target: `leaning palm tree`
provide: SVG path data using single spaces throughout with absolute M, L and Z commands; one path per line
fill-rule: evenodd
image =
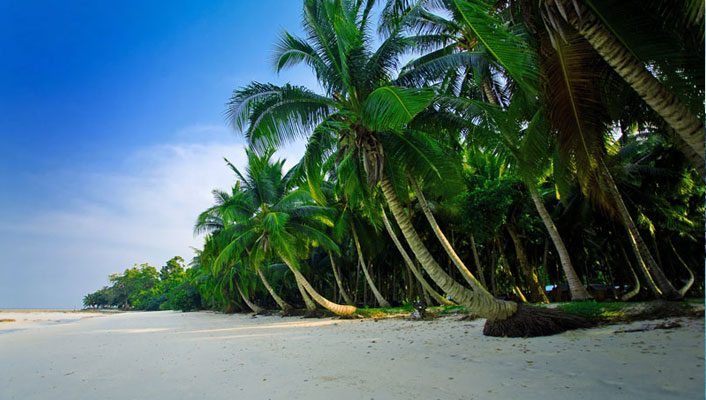
M 434 51 L 410 62 L 403 70 L 401 80 L 423 84 L 440 84 L 447 98 L 439 103 L 444 106 L 430 113 L 428 120 L 448 124 L 448 119 L 438 118 L 438 111 L 449 108 L 465 121 L 466 127 L 462 129 L 475 136 L 485 131 L 500 135 L 491 147 L 500 145 L 506 148 L 530 192 L 534 203 L 557 250 L 574 300 L 580 301 L 590 298 L 574 269 L 561 237 L 538 195 L 537 182 L 550 144 L 537 141 L 549 142 L 548 130 L 536 127 L 543 124 L 543 115 L 536 101 L 530 100 L 537 91 L 537 68 L 535 58 L 520 39 L 503 30 L 492 27 L 501 25 L 500 21 L 489 14 L 489 5 L 482 2 L 469 3 L 447 0 L 433 3 L 434 8 L 421 13 L 406 23 L 405 29 L 412 34 L 411 39 L 422 38 L 425 45 L 436 44 Z M 436 224 L 419 187 L 413 182 L 415 192 L 436 235 L 464 277 L 468 276 L 467 269 Z M 389 15 L 382 27 L 387 29 L 399 22 L 399 15 L 409 8 L 420 6 L 420 1 L 393 0 L 388 3 Z M 475 125 L 482 121 L 493 125 L 482 128 Z M 538 280 L 530 278 L 539 294 Z M 487 115 L 479 118 L 478 111 Z M 475 90 L 477 82 L 482 90 Z M 474 107 L 476 112 L 467 112 Z
M 454 22 L 427 15 L 416 22 L 424 32 L 444 32 L 442 36 L 462 44 L 432 57 L 427 56 L 410 64 L 406 76 L 408 80 L 438 76 L 446 70 L 470 59 L 455 53 L 469 42 L 467 33 L 472 33 L 471 41 L 512 86 L 533 94 L 538 92 L 545 105 L 545 113 L 553 131 L 559 132 L 560 167 L 577 170 L 584 189 L 591 192 L 598 203 L 608 207 L 623 223 L 640 268 L 655 296 L 679 297 L 642 239 L 604 162 L 604 139 L 607 135 L 605 125 L 609 123 L 604 110 L 604 99 L 612 97 L 618 84 L 607 84 L 611 65 L 677 132 L 677 124 L 684 128 L 679 134 L 693 148 L 686 147 L 685 154 L 703 177 L 703 118 L 694 118 L 694 110 L 703 113 L 703 35 L 694 35 L 693 25 L 703 26 L 703 0 L 690 2 L 693 13 L 685 32 L 688 40 L 678 43 L 664 39 L 648 42 L 628 32 L 623 25 L 632 26 L 637 18 L 629 16 L 630 25 L 612 17 L 599 2 L 554 0 L 539 2 L 546 29 L 540 28 L 532 17 L 538 9 L 530 2 L 517 2 L 514 7 L 494 6 L 489 1 L 440 1 L 454 16 Z M 504 24 L 496 15 L 509 15 L 519 7 L 523 10 L 510 18 L 514 35 L 496 28 Z M 689 109 L 663 87 L 661 83 L 671 83 L 679 88 L 680 97 L 690 99 Z M 531 62 L 532 54 L 530 47 L 521 43 L 529 36 L 541 52 L 540 63 Z M 687 14 L 689 10 L 683 3 L 661 11 L 672 17 Z M 498 107 L 508 103 L 506 95 L 503 102 L 493 98 L 498 90 L 484 90 L 487 100 Z M 619 10 L 630 9 L 644 17 L 643 6 L 624 1 Z M 513 43 L 523 48 L 524 60 L 512 53 Z M 390 3 L 409 5 L 410 1 L 396 0 Z M 602 23 L 613 22 L 608 33 Z M 614 109 L 624 114 L 625 103 Z M 610 88 L 609 94 L 601 93 L 600 87 Z M 656 26 L 658 32 L 667 23 L 659 22 Z M 608 59 L 602 51 L 607 49 L 612 53 Z M 630 54 L 639 54 L 644 61 L 639 61 Z M 650 116 L 647 123 L 661 123 Z M 541 75 L 543 84 L 537 85 L 537 75 Z M 655 73 L 663 82 L 658 82 L 650 73 Z M 537 118 L 523 120 L 531 125 Z M 520 104 L 532 98 L 524 95 Z M 640 105 L 633 102 L 628 108 L 633 109 Z M 619 34 L 618 43 L 610 35 Z M 588 15 L 585 3 L 591 3 Z M 647 71 L 645 65 L 652 65 L 651 72 Z M 473 78 L 486 80 L 482 74 Z M 515 21 L 524 21 L 524 28 Z M 683 51 L 687 46 L 695 51 Z M 529 182 L 531 192 L 535 182 Z M 513 91 L 501 90 L 504 95 Z M 594 82 L 606 82 L 598 86 Z
M 227 227 L 239 220 L 244 220 L 252 216 L 254 209 L 248 202 L 251 198 L 247 195 L 247 191 L 240 189 L 240 180 L 232 189 L 232 193 L 216 190 L 213 193 L 216 204 L 200 214 L 194 228 L 194 234 L 206 233 L 215 236 L 221 235 Z M 261 265 L 251 266 L 270 295 L 281 308 L 284 315 L 290 314 L 294 307 L 290 305 L 275 292 L 266 277 Z M 255 307 L 250 304 L 248 299 L 247 304 L 254 312 L 258 313 L 262 310 L 255 311 Z M 272 165 L 270 169 L 279 167 L 281 170 L 281 165 Z M 244 297 L 242 289 L 238 287 L 238 292 Z M 228 162 L 229 166 L 237 171 L 233 165 Z
M 472 313 L 489 319 L 485 334 L 516 336 L 533 336 L 552 333 L 585 324 L 562 314 L 529 308 L 518 309 L 517 303 L 497 300 L 474 278 L 470 290 L 457 282 L 444 271 L 425 246 L 400 202 L 400 194 L 406 193 L 405 175 L 409 174 L 417 179 L 443 178 L 443 163 L 449 161 L 426 134 L 405 129 L 406 125 L 433 101 L 435 90 L 399 86 L 392 78 L 398 64 L 398 55 L 414 43 L 403 38 L 398 30 L 393 30 L 375 51 L 370 49 L 371 42 L 369 20 L 373 1 L 321 0 L 305 0 L 304 5 L 304 28 L 307 35 L 306 39 L 297 38 L 285 32 L 277 45 L 275 63 L 277 70 L 301 63 L 311 66 L 326 94 L 322 95 L 302 87 L 253 83 L 236 91 L 228 105 L 228 113 L 235 125 L 255 148 L 280 145 L 285 141 L 304 136 L 331 135 L 342 153 L 342 164 L 348 159 L 362 160 L 367 182 L 371 187 L 379 184 L 385 199 L 407 242 L 424 269 L 439 286 Z
M 287 191 L 290 176 L 282 174 L 283 160 L 271 164 L 272 149 L 267 149 L 261 157 L 247 149 L 249 164 L 247 172 L 243 174 L 238 169 L 230 165 L 245 187 L 237 201 L 233 201 L 223 213 L 232 214 L 242 213 L 246 217 L 234 219 L 218 236 L 225 242 L 213 263 L 216 267 L 234 259 L 255 266 L 259 266 L 276 257 L 286 264 L 294 275 L 297 283 L 303 290 L 302 295 L 306 303 L 310 303 L 308 296 L 324 307 L 339 315 L 351 315 L 356 311 L 355 307 L 338 305 L 328 300 L 316 292 L 300 271 L 299 260 L 304 259 L 313 244 L 332 251 L 337 251 L 337 246 L 323 231 L 326 222 L 330 219 L 327 209 L 316 206 L 308 191 L 297 189 Z M 312 304 L 307 304 L 307 308 L 311 311 Z
M 629 9 L 634 13 L 642 15 L 645 11 L 652 13 L 663 11 L 667 15 L 657 24 L 649 25 L 648 30 L 638 30 L 624 19 L 616 20 L 609 17 L 618 11 L 612 3 L 609 7 L 593 1 L 541 0 L 540 7 L 544 23 L 551 36 L 556 31 L 564 38 L 557 37 L 553 40 L 555 44 L 571 35 L 575 29 L 630 87 L 659 115 L 700 158 L 704 159 L 704 129 L 703 114 L 700 117 L 655 76 L 655 70 L 663 74 L 673 69 L 684 75 L 694 72 L 689 70 L 693 66 L 680 61 L 691 56 L 671 57 L 670 63 L 661 63 L 657 60 L 651 59 L 655 54 L 647 54 L 634 47 L 638 44 L 630 39 L 644 35 L 650 35 L 650 31 L 660 30 L 670 20 L 681 20 L 678 26 L 669 27 L 678 35 L 689 35 L 698 37 L 689 49 L 674 47 L 687 45 L 691 41 L 681 38 L 680 43 L 672 43 L 672 51 L 680 51 L 700 55 L 695 65 L 697 75 L 703 76 L 703 60 L 704 38 L 703 34 L 704 2 L 700 0 L 666 5 L 658 1 L 630 5 L 618 7 Z M 693 88 L 697 91 L 701 91 L 701 102 L 703 98 L 703 78 L 701 85 Z M 649 62 L 655 62 L 657 68 L 650 67 Z M 651 42 L 649 48 L 660 48 Z M 698 107 L 703 111 L 703 103 Z M 631 33 L 626 27 L 634 29 Z
M 400 241 L 383 209 L 381 212 L 384 225 L 390 237 L 403 258 L 406 265 L 428 294 L 432 298 L 440 305 L 453 305 L 454 303 L 444 297 L 435 290 L 427 281 L 412 260 Z
M 605 143 L 607 114 L 600 90 L 593 82 L 598 77 L 597 72 L 605 69 L 601 59 L 584 39 L 575 33 L 565 39 L 552 39 L 551 32 L 542 37 L 540 44 L 542 55 L 540 66 L 546 89 L 544 93 L 547 105 L 547 119 L 557 134 L 561 154 L 559 167 L 576 170 L 582 188 L 591 196 L 595 203 L 600 205 L 616 216 L 625 228 L 628 240 L 638 262 L 638 267 L 653 293 L 656 297 L 679 298 L 678 292 L 668 280 L 661 267 L 655 260 L 640 233 L 606 164 L 606 147 Z
M 331 208 L 336 212 L 332 229 L 332 236 L 339 244 L 350 237 L 358 258 L 358 266 L 363 272 L 365 279 L 380 307 L 385 308 L 391 307 L 390 303 L 385 299 L 374 282 L 366 264 L 358 232 L 367 232 L 366 219 L 369 223 L 374 221 L 366 196 L 368 195 L 357 178 L 356 174 L 350 175 L 340 180 L 347 180 L 345 187 L 337 184 L 324 180 L 328 168 L 335 159 L 332 155 L 326 163 L 317 163 L 305 154 L 302 162 L 306 164 L 306 185 L 319 205 Z M 334 272 L 337 275 L 337 268 L 332 264 Z M 359 184 L 351 184 L 351 180 L 356 181 Z M 339 285 L 344 295 L 346 291 Z M 329 257 L 332 262 L 333 258 Z

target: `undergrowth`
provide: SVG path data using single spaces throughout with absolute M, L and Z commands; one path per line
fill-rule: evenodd
M 590 301 L 566 303 L 558 306 L 559 309 L 568 313 L 579 315 L 594 320 L 606 322 L 613 320 L 620 319 L 623 315 L 623 310 L 628 307 L 630 303 L 612 302 L 597 302 L 593 300 Z

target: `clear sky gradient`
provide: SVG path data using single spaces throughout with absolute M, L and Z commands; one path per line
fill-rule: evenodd
M 0 308 L 80 308 L 82 296 L 107 284 L 107 275 L 146 261 L 158 268 L 175 254 L 190 260 L 201 239 L 191 235 L 197 213 L 212 204 L 211 188 L 227 189 L 235 180 L 221 158 L 226 156 L 237 165 L 244 165 L 243 140 L 225 123 L 224 106 L 233 89 L 253 81 L 302 84 L 317 90 L 316 81 L 307 69 L 298 68 L 275 75 L 271 59 L 273 44 L 283 28 L 300 35 L 301 3 L 295 0 L 225 1 L 61 1 L 0 1 L 0 249 Z M 301 142 L 279 152 L 293 164 L 302 153 Z

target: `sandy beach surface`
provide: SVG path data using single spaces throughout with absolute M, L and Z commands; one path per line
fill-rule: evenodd
M 550 337 L 526 339 L 489 338 L 481 335 L 483 320 L 459 321 L 457 315 L 433 321 L 305 319 L 296 317 L 228 315 L 207 312 L 187 313 L 166 311 L 113 314 L 72 313 L 80 316 L 49 315 L 50 324 L 40 319 L 22 321 L 23 313 L 0 312 L 0 318 L 17 320 L 0 323 L 0 399 L 367 399 L 704 399 L 704 320 L 679 318 L 680 328 L 615 334 L 616 330 L 638 328 L 664 321 L 644 321 L 565 333 Z

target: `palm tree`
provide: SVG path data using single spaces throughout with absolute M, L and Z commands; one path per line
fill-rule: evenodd
M 481 129 L 473 129 L 474 134 L 484 132 L 497 132 L 502 136 L 493 144 L 505 146 L 518 166 L 518 170 L 530 192 L 536 208 L 560 256 L 562 266 L 570 286 L 573 300 L 579 301 L 591 298 L 578 278 L 562 240 L 540 199 L 536 188 L 538 179 L 542 174 L 542 160 L 547 160 L 546 151 L 551 145 L 540 145 L 537 140 L 548 141 L 548 130 L 536 127 L 543 125 L 543 115 L 535 101 L 525 105 L 532 94 L 538 91 L 536 83 L 537 70 L 535 58 L 522 41 L 501 29 L 492 28 L 501 24 L 489 14 L 488 4 L 442 1 L 435 5 L 441 7 L 444 13 L 423 12 L 407 25 L 407 30 L 422 36 L 425 43 L 431 42 L 430 37 L 434 38 L 440 49 L 411 62 L 404 69 L 403 76 L 406 80 L 423 83 L 448 82 L 452 76 L 461 82 L 444 85 L 449 95 L 460 97 L 446 99 L 445 104 L 466 117 L 469 127 L 478 119 L 477 112 L 468 113 L 469 107 L 488 114 L 482 119 L 495 125 Z M 429 221 L 447 252 L 464 276 L 468 276 L 466 268 L 437 228 L 432 216 Z M 388 7 L 399 11 L 418 4 L 410 5 L 403 1 L 391 1 Z M 417 188 L 416 192 L 427 217 L 431 215 L 424 203 L 424 197 Z M 473 85 L 480 80 L 482 91 L 474 94 Z M 483 97 L 490 105 L 471 99 L 473 95 Z M 442 14 L 452 15 L 452 19 L 443 19 Z M 522 129 L 522 122 L 530 124 L 528 128 Z M 529 279 L 537 286 L 537 279 Z M 505 78 L 494 80 L 493 76 Z M 471 96 L 467 101 L 463 96 Z M 517 107 L 518 103 L 526 107 Z M 535 287 L 535 292 L 542 292 Z
M 362 160 L 368 184 L 372 187 L 379 183 L 384 197 L 406 240 L 421 265 L 438 285 L 471 313 L 487 318 L 496 329 L 486 329 L 487 334 L 529 336 L 564 330 L 575 321 L 526 308 L 520 313 L 516 303 L 497 300 L 475 279 L 469 290 L 457 282 L 442 269 L 425 246 L 403 208 L 398 194 L 406 191 L 405 174 L 424 180 L 443 176 L 440 167 L 446 159 L 425 134 L 404 129 L 406 125 L 434 99 L 434 90 L 399 86 L 391 78 L 397 65 L 397 56 L 412 43 L 401 36 L 399 29 L 394 30 L 375 51 L 370 51 L 369 16 L 373 1 L 307 0 L 304 4 L 304 28 L 308 37 L 302 40 L 285 32 L 277 45 L 275 63 L 277 70 L 303 62 L 312 68 L 327 94 L 321 95 L 302 87 L 253 83 L 235 92 L 228 106 L 228 112 L 236 128 L 244 132 L 245 136 L 255 148 L 281 144 L 286 140 L 317 133 L 335 135 L 343 156 Z
M 253 214 L 254 210 L 252 206 L 248 205 L 246 192 L 240 190 L 240 181 L 232 188 L 232 194 L 214 189 L 213 193 L 216 204 L 200 214 L 195 225 L 194 230 L 195 234 L 205 233 L 216 236 L 222 233 L 226 229 L 228 225 L 247 219 Z M 261 265 L 254 265 L 253 268 L 268 292 L 282 310 L 285 315 L 290 314 L 293 308 L 273 290 L 263 271 Z M 234 166 L 226 160 L 228 166 L 238 174 L 240 174 Z M 249 303 L 249 300 L 246 300 L 240 286 L 237 291 L 243 296 L 243 300 Z M 268 166 L 273 170 L 281 167 L 281 164 Z M 246 304 L 257 313 L 261 311 L 255 311 L 256 306 L 254 307 L 250 304 Z M 253 159 L 253 166 L 259 160 Z M 251 181 L 244 181 L 250 185 L 254 183 Z
M 639 269 L 656 297 L 679 298 L 678 292 L 667 279 L 662 269 L 655 261 L 637 228 L 606 164 L 605 128 L 608 118 L 599 87 L 592 82 L 598 77 L 597 72 L 604 68 L 600 59 L 586 41 L 576 34 L 564 40 L 554 39 L 554 46 L 550 46 L 551 38 L 548 33 L 541 42 L 542 51 L 541 66 L 543 79 L 547 82 L 544 86 L 548 113 L 548 120 L 558 134 L 560 150 L 563 154 L 558 167 L 577 170 L 582 188 L 591 196 L 595 203 L 605 208 L 619 219 L 624 227 L 630 244 L 638 262 Z
M 331 208 L 335 211 L 334 225 L 331 230 L 333 239 L 339 244 L 346 242 L 352 237 L 352 243 L 356 253 L 359 267 L 363 272 L 365 279 L 380 307 L 387 308 L 391 307 L 390 303 L 383 297 L 373 280 L 367 266 L 359 238 L 358 231 L 369 232 L 366 221 L 371 223 L 374 219 L 370 211 L 368 194 L 355 171 L 334 181 L 326 180 L 326 176 L 335 160 L 334 155 L 330 155 L 325 163 L 312 158 L 311 154 L 305 154 L 299 164 L 298 168 L 303 168 L 307 179 L 303 180 L 318 205 Z M 340 290 L 345 300 L 348 296 L 342 284 L 331 254 L 328 255 Z M 343 185 L 338 183 L 345 180 L 347 184 Z M 350 297 L 346 301 L 351 304 Z
M 351 315 L 356 311 L 355 307 L 338 305 L 328 300 L 316 292 L 300 271 L 299 260 L 304 259 L 312 244 L 337 252 L 337 246 L 323 231 L 324 221 L 330 221 L 327 209 L 316 206 L 308 191 L 297 189 L 286 191 L 290 188 L 291 174 L 282 175 L 283 160 L 271 163 L 270 159 L 274 151 L 267 148 L 261 157 L 250 150 L 246 151 L 249 163 L 246 174 L 241 173 L 235 166 L 231 167 L 245 187 L 240 196 L 229 204 L 223 214 L 242 215 L 241 219 L 236 217 L 219 235 L 226 243 L 221 249 L 213 263 L 216 268 L 231 259 L 247 261 L 248 265 L 258 266 L 276 257 L 282 260 L 294 275 L 309 310 L 312 311 L 313 304 L 309 301 L 307 294 L 322 306 L 339 315 Z
M 618 24 L 626 25 L 624 19 L 612 25 L 606 15 L 617 12 L 612 5 L 610 11 L 602 9 L 591 2 L 591 7 L 584 1 L 553 0 L 542 0 L 540 4 L 545 25 L 548 29 L 570 36 L 570 30 L 576 30 L 596 51 L 640 96 L 647 104 L 669 124 L 684 142 L 703 159 L 705 141 L 703 115 L 699 118 L 673 93 L 664 86 L 642 60 L 637 57 L 635 48 L 625 45 L 631 43 L 626 35 L 616 36 L 617 32 L 627 33 L 627 30 L 619 28 Z M 701 55 L 698 68 L 703 72 L 703 15 L 704 1 L 691 1 L 691 10 L 681 5 L 665 7 L 668 12 L 677 13 L 682 12 L 682 23 L 679 27 L 673 26 L 673 31 L 700 32 L 700 45 L 694 46 L 695 52 Z M 657 9 L 640 3 L 639 7 L 632 7 L 633 11 L 641 12 L 646 9 L 653 13 Z M 649 30 L 659 29 L 660 25 L 650 25 Z M 555 38 L 553 43 L 557 44 L 559 39 Z M 685 67 L 677 64 L 676 69 Z M 702 85 L 696 90 L 704 90 Z M 691 16 L 684 15 L 691 11 Z M 664 68 L 664 63 L 657 66 Z

